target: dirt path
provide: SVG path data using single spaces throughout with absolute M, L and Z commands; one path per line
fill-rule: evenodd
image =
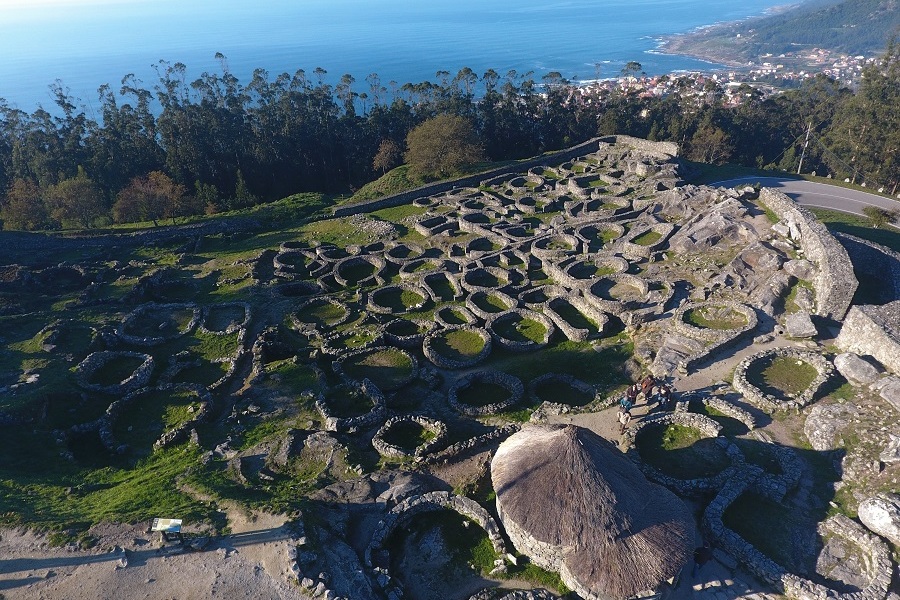
M 304 598 L 297 586 L 289 582 L 288 546 L 292 542 L 286 516 L 263 513 L 249 513 L 233 505 L 219 503 L 225 509 L 232 534 L 213 539 L 204 551 L 186 552 L 177 544 L 163 544 L 158 535 L 146 533 L 146 525 L 106 524 L 93 528 L 90 532 L 99 539 L 95 548 L 87 551 L 49 547 L 46 537 L 27 530 L 0 529 L 0 594 L 10 599 L 116 600 L 127 598 L 197 600 L 209 598 L 267 598 L 285 600 Z

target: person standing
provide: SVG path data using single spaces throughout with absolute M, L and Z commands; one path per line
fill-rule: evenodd
M 649 373 L 640 383 L 640 392 L 643 394 L 645 403 L 649 404 L 651 397 L 651 392 L 655 384 L 655 378 Z
M 629 424 L 631 419 L 631 415 L 629 410 L 625 408 L 620 408 L 617 418 L 619 425 L 619 429 L 620 435 L 624 434 Z

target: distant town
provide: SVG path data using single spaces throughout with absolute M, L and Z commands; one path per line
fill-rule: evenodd
M 722 103 L 728 106 L 738 106 L 748 97 L 745 84 L 761 92 L 763 98 L 800 86 L 803 81 L 822 74 L 854 89 L 858 86 L 865 67 L 877 61 L 877 57 L 860 55 L 852 56 L 820 48 L 776 55 L 764 54 L 760 63 L 749 63 L 746 67 L 710 72 L 692 72 L 654 76 L 639 76 L 631 75 L 594 82 L 584 87 L 590 90 L 600 88 L 601 92 L 625 92 L 643 97 L 665 97 L 672 94 L 706 96 L 711 93 L 722 94 Z

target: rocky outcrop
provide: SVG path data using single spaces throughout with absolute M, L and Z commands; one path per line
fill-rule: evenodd
M 804 424 L 804 434 L 812 447 L 818 451 L 825 451 L 834 449 L 843 445 L 840 439 L 841 433 L 849 426 L 852 419 L 858 415 L 858 410 L 854 405 L 848 403 L 844 404 L 828 404 L 814 406 L 808 415 Z
M 874 305 L 853 306 L 847 314 L 835 344 L 844 351 L 872 356 L 888 369 L 900 375 L 900 300 L 880 306 Z
M 839 373 L 852 385 L 857 386 L 862 386 L 869 385 L 878 379 L 879 373 L 875 367 L 861 358 L 857 355 L 852 353 L 840 353 L 834 359 L 834 364 Z
M 858 512 L 859 519 L 869 530 L 889 540 L 895 545 L 900 546 L 900 494 L 892 493 L 883 493 L 866 499 L 859 505 Z

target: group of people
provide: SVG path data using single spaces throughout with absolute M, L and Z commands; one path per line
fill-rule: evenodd
M 669 410 L 672 405 L 672 387 L 664 381 L 657 381 L 652 375 L 648 374 L 640 381 L 629 386 L 619 402 L 618 420 L 621 434 L 625 432 L 632 418 L 631 410 L 641 399 L 648 406 L 648 410 L 652 407 L 656 407 L 662 410 Z

